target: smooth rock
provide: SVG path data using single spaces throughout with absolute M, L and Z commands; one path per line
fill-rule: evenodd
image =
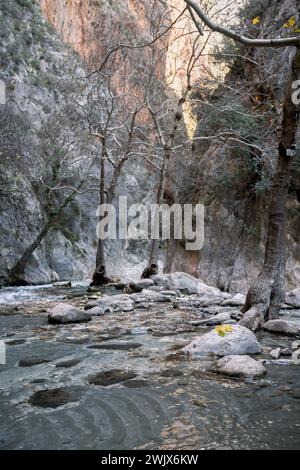
M 105 313 L 101 307 L 95 306 L 97 307 L 94 307 L 90 309 L 88 309 L 88 314 L 92 316 L 101 316 L 105 314 L 103 313 Z
M 262 364 L 262 363 L 246 355 L 231 355 L 219 359 L 215 368 L 214 371 L 220 374 L 233 377 L 245 377 L 258 378 L 262 377 L 267 373 L 266 368 Z
M 221 336 L 215 329 L 203 335 L 198 337 L 191 343 L 183 349 L 184 353 L 197 357 L 209 354 L 213 354 L 218 356 L 237 355 L 257 354 L 261 352 L 261 346 L 256 337 L 255 334 L 248 329 L 239 325 L 231 325 L 233 331 L 225 333 L 225 336 Z
M 290 336 L 294 336 L 300 334 L 300 330 L 297 326 L 297 325 L 291 322 L 284 320 L 279 319 L 277 320 L 271 320 L 267 322 L 263 325 L 263 329 L 272 333 L 282 334 L 285 335 Z
M 61 303 L 49 311 L 48 320 L 49 324 L 61 324 L 74 323 L 87 322 L 91 321 L 92 317 L 85 312 L 71 305 Z

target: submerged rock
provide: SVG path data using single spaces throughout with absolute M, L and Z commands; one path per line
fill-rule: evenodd
M 261 352 L 261 347 L 254 333 L 246 328 L 239 325 L 230 325 L 229 327 L 231 331 L 226 332 L 223 336 L 218 333 L 216 329 L 209 332 L 197 338 L 190 344 L 183 349 L 184 353 L 194 356 L 201 356 L 209 354 L 213 354 L 219 356 L 237 355 L 258 354 Z
M 69 304 L 61 303 L 49 311 L 48 320 L 49 324 L 61 324 L 74 323 L 87 322 L 91 321 L 92 317 L 88 314 L 77 308 Z
M 219 359 L 213 371 L 223 375 L 235 377 L 245 377 L 258 378 L 264 376 L 267 372 L 266 368 L 262 364 L 262 363 L 246 355 L 231 355 Z
M 279 319 L 277 320 L 271 320 L 267 322 L 263 325 L 263 329 L 272 333 L 283 334 L 283 335 L 292 336 L 298 335 L 300 334 L 300 330 L 297 325 L 291 322 L 284 320 Z
M 132 371 L 126 371 L 118 369 L 111 369 L 113 370 L 104 371 L 91 376 L 88 379 L 89 384 L 101 386 L 107 386 L 123 382 L 134 378 L 138 375 Z
M 32 367 L 38 365 L 45 364 L 51 362 L 51 361 L 45 359 L 39 358 L 25 358 L 21 360 L 20 360 L 18 364 L 19 367 Z
M 59 368 L 69 368 L 73 367 L 77 365 L 81 362 L 80 360 L 72 359 L 68 360 L 66 360 L 56 363 L 56 367 Z
M 76 388 L 55 388 L 57 389 L 44 390 L 35 392 L 29 399 L 29 403 L 33 406 L 36 406 L 46 408 L 56 408 L 64 405 L 71 402 L 79 401 L 81 396 L 81 391 Z

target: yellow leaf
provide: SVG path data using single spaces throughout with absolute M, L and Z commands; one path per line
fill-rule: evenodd
M 223 324 L 216 327 L 215 330 L 221 337 L 223 337 L 228 333 L 232 332 L 233 331 L 233 327 L 231 325 L 227 325 Z
M 260 24 L 261 20 L 262 19 L 258 16 L 254 18 L 253 17 L 252 24 L 255 25 Z
M 294 32 L 299 33 L 300 33 L 300 27 L 296 27 L 294 30 Z
M 283 25 L 285 29 L 286 28 L 291 28 L 296 26 L 296 21 L 295 16 L 293 16 Z

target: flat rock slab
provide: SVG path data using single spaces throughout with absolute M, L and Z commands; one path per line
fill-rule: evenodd
M 132 371 L 126 371 L 118 369 L 113 369 L 111 370 L 101 372 L 89 377 L 88 380 L 89 384 L 101 386 L 107 386 L 112 385 L 133 379 L 138 375 Z
M 295 336 L 300 334 L 300 330 L 298 326 L 291 322 L 284 320 L 279 319 L 277 320 L 271 320 L 267 322 L 263 325 L 263 329 L 272 333 L 282 334 L 284 335 L 291 336 Z
M 139 343 L 128 343 L 123 342 L 119 343 L 115 343 L 111 344 L 106 343 L 102 344 L 93 344 L 89 346 L 88 345 L 88 349 L 92 349 L 109 350 L 132 350 L 140 348 L 143 345 Z
M 231 325 L 232 331 L 227 333 L 222 336 L 215 329 L 197 338 L 182 350 L 185 353 L 196 357 L 211 354 L 218 356 L 238 355 L 257 354 L 261 353 L 261 346 L 256 337 L 255 334 L 248 329 L 239 325 Z
M 51 361 L 45 359 L 39 358 L 25 358 L 21 360 L 20 360 L 18 364 L 19 367 L 24 367 L 22 368 L 28 367 L 32 367 L 38 365 L 45 364 L 51 362 Z
M 91 321 L 92 317 L 85 312 L 69 304 L 60 303 L 55 307 L 49 311 L 48 322 L 50 324 L 61 324 L 76 323 L 87 322 Z
M 219 359 L 215 368 L 213 371 L 226 376 L 237 377 L 244 377 L 259 378 L 264 376 L 267 372 L 266 368 L 258 361 L 246 355 L 231 355 Z
M 60 388 L 38 391 L 33 394 L 29 399 L 29 403 L 34 406 L 45 408 L 57 408 L 71 402 L 79 401 L 82 394 L 80 389 L 68 387 L 66 388 Z

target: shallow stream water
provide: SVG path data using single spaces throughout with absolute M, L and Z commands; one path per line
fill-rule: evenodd
M 0 339 L 6 343 L 6 365 L 0 365 L 0 449 L 238 449 L 300 449 L 300 366 L 293 365 L 289 358 L 281 362 L 272 361 L 267 365 L 268 373 L 265 379 L 252 382 L 228 379 L 206 372 L 201 361 L 188 361 L 177 352 L 206 329 L 190 328 L 190 320 L 196 318 L 199 312 L 189 309 L 174 309 L 172 304 L 153 304 L 149 310 L 138 309 L 133 312 L 109 314 L 93 319 L 91 323 L 58 326 L 48 325 L 46 308 L 67 297 L 82 307 L 87 300 L 86 286 L 80 284 L 72 289 L 48 286 L 34 288 L 0 289 Z M 285 345 L 291 341 L 283 337 L 264 334 L 259 338 L 265 346 Z M 100 386 L 92 382 L 98 373 L 102 381 Z M 107 376 L 102 377 L 103 372 L 108 372 L 114 383 L 110 384 Z

